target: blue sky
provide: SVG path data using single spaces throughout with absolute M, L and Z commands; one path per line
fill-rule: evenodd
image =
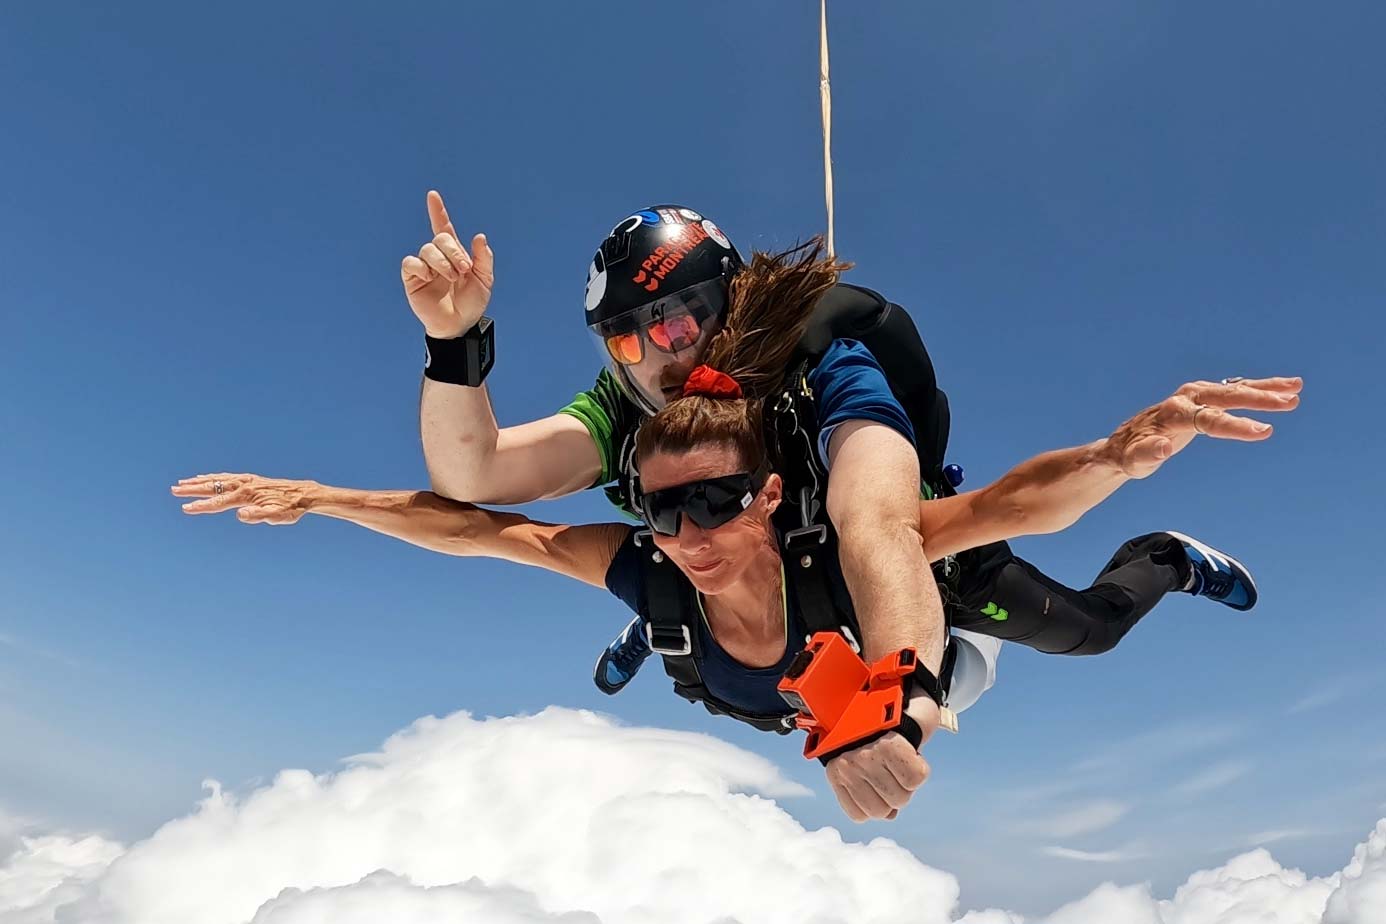
M 822 228 L 815 4 L 661 6 L 612 1 L 596 6 L 514 3 L 481 7 L 251 4 L 216 12 L 153 3 L 134 10 L 29 5 L 0 13 L 0 308 L 6 323 L 0 378 L 6 525 L 0 539 L 0 810 L 133 839 L 188 807 L 206 776 L 241 787 L 291 765 L 323 770 L 426 713 L 512 714 L 554 703 L 605 710 L 627 721 L 709 731 L 776 760 L 819 794 L 787 805 L 807 825 L 837 824 L 849 838 L 891 837 L 963 881 L 963 903 L 1041 910 L 1106 878 L 1168 886 L 1260 839 L 1283 861 L 1324 873 L 1386 808 L 1382 593 L 1375 529 L 1383 512 L 1380 353 L 1386 342 L 1386 103 L 1379 43 L 1386 19 L 1379 5 L 1014 3 L 835 6 L 832 23 L 838 247 L 859 280 L 911 308 L 955 409 L 951 453 L 978 487 L 1030 453 L 1093 439 L 1186 380 L 1234 375 L 1303 374 L 1305 403 L 1263 446 L 1196 444 L 1148 483 L 1133 485 L 1065 534 L 1019 542 L 1021 553 L 1057 577 L 1082 586 L 1126 537 L 1174 527 L 1224 547 L 1256 570 L 1263 603 L 1248 616 L 1179 596 L 1162 605 L 1111 656 L 1073 661 L 1007 648 L 997 688 L 965 718 L 963 735 L 929 747 L 936 777 L 898 824 L 855 827 L 843 821 L 819 772 L 787 742 L 712 719 L 674 698 L 654 664 L 622 697 L 606 699 L 590 684 L 591 661 L 626 617 L 614 599 L 513 565 L 436 557 L 330 521 L 277 530 L 182 517 L 166 485 L 198 471 L 241 470 L 362 487 L 426 487 L 416 422 L 421 333 L 399 291 L 398 259 L 427 238 L 424 191 L 441 188 L 460 227 L 487 231 L 497 254 L 495 405 L 503 424 L 547 414 L 589 383 L 599 363 L 581 327 L 582 285 L 592 250 L 611 223 L 648 202 L 683 201 L 713 217 L 743 249 L 780 247 Z M 611 516 L 596 493 L 541 506 L 547 519 L 597 520 Z

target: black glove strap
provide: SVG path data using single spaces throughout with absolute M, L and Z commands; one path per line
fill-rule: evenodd
M 923 743 L 923 730 L 915 720 L 907 714 L 903 714 L 900 723 L 897 727 L 868 737 L 844 747 L 820 756 L 816 758 L 825 766 L 832 760 L 843 754 L 864 746 L 892 732 L 898 733 L 908 741 L 917 752 Z
M 461 337 L 449 339 L 437 339 L 425 334 L 426 350 L 424 376 L 433 381 L 479 388 L 494 363 L 494 324 L 490 318 L 483 317 Z
M 906 707 L 914 694 L 922 693 L 942 707 L 946 698 L 946 694 L 938 678 L 916 658 L 913 673 L 902 680 L 903 702 Z M 923 743 L 923 730 L 914 719 L 902 710 L 899 724 L 894 728 L 862 739 L 817 758 L 824 765 L 841 754 L 862 747 L 893 731 L 905 737 L 917 751 Z

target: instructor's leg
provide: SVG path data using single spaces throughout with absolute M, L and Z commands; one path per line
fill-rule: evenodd
M 1124 543 L 1088 590 L 1076 591 L 1053 580 L 1028 563 L 1014 556 L 1007 543 L 998 543 L 959 555 L 962 571 L 958 594 L 960 604 L 951 610 L 954 626 L 1032 647 L 1046 653 L 1084 655 L 1106 653 L 1166 594 L 1184 586 L 1189 577 L 1189 562 L 1179 542 L 1165 533 L 1153 533 Z

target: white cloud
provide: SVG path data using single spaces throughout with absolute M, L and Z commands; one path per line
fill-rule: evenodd
M 1340 678 L 1330 683 L 1321 686 L 1302 697 L 1289 706 L 1285 712 L 1289 715 L 1296 715 L 1330 706 L 1346 698 L 1364 693 L 1377 683 L 1377 678 L 1370 674 L 1355 674 Z
M 127 849 L 97 836 L 20 836 L 20 847 L 0 865 L 0 924 L 493 924 L 634 924 L 647 921 L 770 924 L 782 921 L 942 924 L 954 920 L 958 889 L 953 876 L 927 867 L 887 838 L 847 845 L 833 828 L 807 832 L 772 800 L 805 794 L 766 760 L 706 736 L 616 725 L 594 714 L 554 708 L 532 717 L 475 720 L 464 714 L 419 722 L 334 774 L 282 771 L 271 784 L 237 797 L 213 785 L 195 810 Z M 1105 885 L 1040 920 L 997 909 L 969 912 L 958 924 L 1377 924 L 1386 921 L 1386 823 L 1383 819 L 1343 871 L 1320 879 L 1278 865 L 1264 848 L 1240 855 L 1217 869 L 1196 873 L 1168 901 L 1154 899 L 1146 886 Z M 1136 858 L 1135 846 L 1101 853 L 1052 847 L 1048 853 L 1097 863 Z
M 552 914 L 540 907 L 533 894 L 514 888 L 490 887 L 474 879 L 458 884 L 424 888 L 391 873 L 379 871 L 351 885 L 308 890 L 288 889 L 259 908 L 251 924 L 422 924 L 571 924 L 602 924 L 596 915 L 583 911 Z
M 1165 919 L 1172 924 L 1218 924 L 1253 920 L 1259 924 L 1321 924 L 1326 900 L 1338 886 L 1342 874 L 1319 879 L 1311 879 L 1299 870 L 1283 868 L 1263 848 L 1235 857 L 1221 868 L 1194 873 L 1177 891 L 1173 900 L 1165 904 Z
M 1040 849 L 1043 854 L 1057 858 L 1096 863 L 1109 863 L 1126 862 L 1147 857 L 1148 853 L 1142 849 L 1134 846 L 1108 851 L 1087 851 L 1059 846 L 1048 846 Z
M 1230 784 L 1250 773 L 1254 767 L 1252 763 L 1244 761 L 1223 761 L 1204 770 L 1174 787 L 1171 791 L 1173 795 L 1183 798 L 1189 798 L 1206 793 Z
M 1130 804 L 1112 800 L 1098 800 L 1071 809 L 1051 817 L 1024 822 L 1016 826 L 1017 833 L 1038 835 L 1053 838 L 1070 838 L 1103 830 L 1114 824 L 1130 811 Z
M 18 847 L 0 869 L 0 921 L 4 924 L 45 924 L 51 920 L 54 909 L 83 895 L 89 884 L 104 874 L 110 865 L 124 851 L 120 845 L 95 835 L 76 838 L 58 835 L 39 837 L 21 837 Z
M 214 785 L 195 810 L 131 847 L 62 910 L 50 899 L 47 920 L 91 924 L 246 924 L 261 910 L 273 924 L 345 919 L 360 895 L 376 909 L 398 902 L 398 913 L 381 913 L 376 921 L 438 920 L 429 907 L 474 920 L 526 920 L 538 912 L 588 911 L 607 924 L 641 921 L 682 922 L 803 920 L 838 922 L 914 920 L 929 924 L 948 922 L 958 892 L 954 877 L 927 867 L 890 840 L 848 845 L 835 830 L 806 831 L 770 798 L 806 795 L 809 790 L 785 778 L 769 761 L 708 736 L 618 725 L 592 713 L 553 708 L 533 717 L 475 720 L 466 714 L 424 719 L 386 742 L 379 754 L 357 756 L 340 772 L 317 776 L 302 770 L 284 770 L 268 785 L 238 798 Z M 491 910 L 475 917 L 465 910 L 478 902 Z M 380 869 L 396 877 L 362 882 Z M 473 881 L 469 888 L 423 892 Z
M 1170 900 L 1154 900 L 1146 886 L 1103 885 L 1084 898 L 1058 910 L 1034 924 L 1268 924 L 1379 924 L 1386 919 L 1386 820 L 1381 821 L 1344 871 L 1322 878 L 1310 878 L 1300 871 L 1282 867 L 1263 849 L 1237 856 L 1220 868 L 1194 873 Z M 1021 924 L 997 918 L 995 924 Z M 994 924 L 981 919 L 976 924 Z
M 1284 841 L 1312 836 L 1316 833 L 1307 829 L 1279 829 L 1260 832 L 1250 835 L 1244 840 L 1242 846 L 1251 847 L 1265 846 Z
M 1329 897 L 1322 924 L 1377 924 L 1386 919 L 1386 820 L 1379 822 L 1372 837 L 1356 848 L 1353 858 L 1342 874 L 1343 884 Z
M 4 806 L 0 806 L 0 857 L 6 857 L 21 847 L 21 835 L 34 830 L 39 827 L 34 820 L 10 813 L 6 810 Z

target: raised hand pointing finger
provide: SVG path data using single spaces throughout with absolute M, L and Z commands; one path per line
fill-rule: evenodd
M 476 234 L 471 241 L 471 254 L 464 248 L 440 192 L 429 190 L 426 199 L 432 238 L 421 246 L 416 255 L 407 255 L 401 262 L 401 278 L 410 306 L 430 336 L 439 339 L 457 338 L 476 324 L 486 310 L 494 283 L 494 263 L 493 254 L 483 234 Z

